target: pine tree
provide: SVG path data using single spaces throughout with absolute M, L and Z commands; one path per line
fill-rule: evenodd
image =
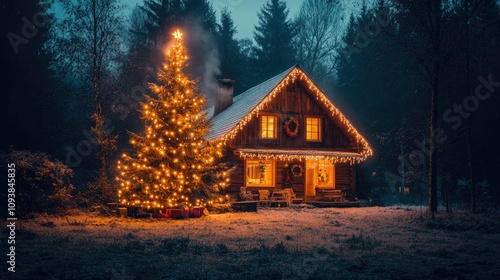
M 248 71 L 248 60 L 241 51 L 240 44 L 235 37 L 237 31 L 230 13 L 226 6 L 221 12 L 220 21 L 217 28 L 217 39 L 220 63 L 220 73 L 219 78 L 228 78 L 236 80 L 235 88 L 235 92 L 243 92 L 244 89 L 248 89 L 253 84 L 247 77 L 246 71 Z
M 145 0 L 143 4 L 140 8 L 146 16 L 145 27 L 147 31 L 146 35 L 149 42 L 155 47 L 159 47 L 163 46 L 165 40 L 167 40 L 167 32 L 174 24 L 178 24 L 182 14 L 183 5 L 181 0 Z
M 220 67 L 223 78 L 231 77 L 231 78 L 235 79 L 238 74 L 240 65 L 239 65 L 233 61 L 238 61 L 239 52 L 239 48 L 237 40 L 234 37 L 237 31 L 232 20 L 228 9 L 224 8 L 221 12 L 221 21 L 217 29 L 218 31 L 217 36 L 220 53 L 220 57 L 221 63 Z
M 54 72 L 48 67 L 55 54 L 43 48 L 49 38 L 49 32 L 52 27 L 52 16 L 49 5 L 36 0 L 22 1 L 8 0 L 2 2 L 0 10 L 0 26 L 1 34 L 5 34 L 0 46 L 2 55 L 0 59 L 0 64 L 3 70 L 0 79 L 2 87 L 2 101 L 0 106 L 1 128 L 5 132 L 0 145 L 0 150 L 7 151 L 12 144 L 17 149 L 28 149 L 52 153 L 68 142 L 67 138 L 70 134 L 65 131 L 69 126 L 65 119 L 69 110 L 67 104 L 68 100 L 67 96 L 69 91 L 65 84 L 59 82 L 53 77 Z M 37 15 L 37 24 L 33 23 L 32 15 Z M 81 129 L 78 136 L 81 140 Z M 23 20 L 30 21 L 29 25 Z
M 208 143 L 203 139 L 210 129 L 210 123 L 206 116 L 205 105 L 205 96 L 198 93 L 196 81 L 189 78 L 185 73 L 188 57 L 180 31 L 175 31 L 174 36 L 174 43 L 165 52 L 165 60 L 162 66 L 158 71 L 158 84 L 150 83 L 151 96 L 146 97 L 141 113 L 145 126 L 145 135 L 131 133 L 131 144 L 135 151 L 135 156 L 122 155 L 122 161 L 118 162 L 119 175 L 117 179 L 121 185 L 118 193 L 121 204 L 146 208 L 156 208 L 175 207 L 194 204 L 199 195 L 209 192 L 213 186 L 224 187 L 226 183 L 213 179 L 214 169 L 214 163 L 217 157 L 222 155 L 221 150 L 221 145 L 216 143 Z M 212 185 L 207 186 L 209 180 Z
M 269 0 L 262 8 L 258 14 L 259 20 L 259 25 L 255 27 L 254 36 L 257 45 L 254 50 L 256 56 L 255 71 L 261 73 L 257 80 L 258 81 L 266 79 L 275 75 L 296 63 L 295 58 L 295 49 L 293 45 L 293 40 L 296 35 L 296 28 L 293 22 L 289 18 L 289 11 L 284 1 L 280 0 Z
M 216 34 L 217 29 L 217 25 L 216 14 L 214 9 L 210 2 L 206 0 L 184 0 L 184 11 L 183 9 L 184 16 L 192 19 L 196 19 L 200 20 L 200 22 L 204 30 L 211 34 Z

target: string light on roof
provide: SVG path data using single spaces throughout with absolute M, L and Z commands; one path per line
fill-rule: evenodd
M 310 90 L 318 101 L 324 104 L 325 107 L 330 111 L 331 115 L 337 118 L 341 124 L 345 126 L 348 132 L 353 134 L 357 142 L 361 144 L 363 148 L 361 152 L 363 156 L 363 160 L 372 155 L 373 152 L 369 144 L 363 136 L 359 132 L 347 119 L 340 111 L 300 68 L 295 67 L 264 99 L 233 128 L 220 139 L 225 143 L 234 139 L 238 132 L 240 132 L 246 125 L 249 122 L 255 117 L 259 117 L 259 112 L 264 109 L 265 106 L 270 103 L 283 88 L 287 87 L 290 83 L 294 83 L 297 79 L 305 82 Z
M 269 159 L 273 159 L 281 161 L 308 160 L 329 160 L 332 164 L 341 163 L 351 163 L 349 164 L 359 163 L 365 160 L 367 156 L 365 154 L 361 154 L 349 152 L 321 151 L 301 150 L 273 150 L 265 149 L 267 150 L 251 149 L 239 149 L 240 157 L 245 158 L 249 157 L 250 158 Z

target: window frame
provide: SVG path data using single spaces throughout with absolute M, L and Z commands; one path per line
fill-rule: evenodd
M 244 162 L 244 186 L 247 187 L 261 187 L 265 188 L 274 187 L 276 186 L 276 160 L 274 159 L 268 159 L 250 158 L 246 158 Z M 267 185 L 263 184 L 248 184 L 247 176 L 247 172 L 248 164 L 249 161 L 258 161 L 256 162 L 263 161 L 270 161 L 272 166 L 271 175 L 271 184 Z
M 305 116 L 304 121 L 304 135 L 306 142 L 322 142 L 323 122 L 323 117 L 321 116 Z M 308 127 L 307 123 L 308 119 L 317 119 L 318 121 L 318 139 L 308 139 Z
M 279 120 L 277 115 L 273 114 L 260 114 L 259 121 L 259 129 L 260 127 L 259 135 L 260 139 L 267 140 L 274 140 L 278 138 L 278 124 Z M 273 127 L 274 135 L 273 137 L 263 137 L 263 117 L 267 117 L 267 118 L 271 117 L 274 118 L 274 123 Z M 267 135 L 269 131 L 267 129 Z

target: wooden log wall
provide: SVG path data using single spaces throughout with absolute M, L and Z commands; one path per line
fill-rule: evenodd
M 291 148 L 306 149 L 315 149 L 334 148 L 340 151 L 358 151 L 358 144 L 352 137 L 348 137 L 335 121 L 327 114 L 323 105 L 318 103 L 297 81 L 293 87 L 285 88 L 269 103 L 260 111 L 259 116 L 264 115 L 272 115 L 277 117 L 277 139 L 261 139 L 260 117 L 254 117 L 235 138 L 230 145 L 234 147 L 280 148 L 287 149 Z M 314 142 L 306 141 L 305 132 L 306 117 L 318 117 L 322 119 L 321 125 L 322 129 L 321 142 Z M 294 138 L 287 136 L 284 131 L 284 123 L 291 117 L 298 119 L 300 127 L 298 136 Z
M 337 189 L 341 189 L 346 195 L 346 199 L 351 200 L 356 197 L 356 192 L 355 175 L 354 171 L 355 171 L 354 165 L 347 163 L 343 163 L 341 164 L 335 164 L 335 171 L 336 172 L 335 179 L 335 185 Z

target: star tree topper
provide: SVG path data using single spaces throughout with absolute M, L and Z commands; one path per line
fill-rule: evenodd
M 175 39 L 180 39 L 178 40 L 182 39 L 183 33 L 182 34 L 178 28 L 174 33 L 171 34 L 173 35 Z

